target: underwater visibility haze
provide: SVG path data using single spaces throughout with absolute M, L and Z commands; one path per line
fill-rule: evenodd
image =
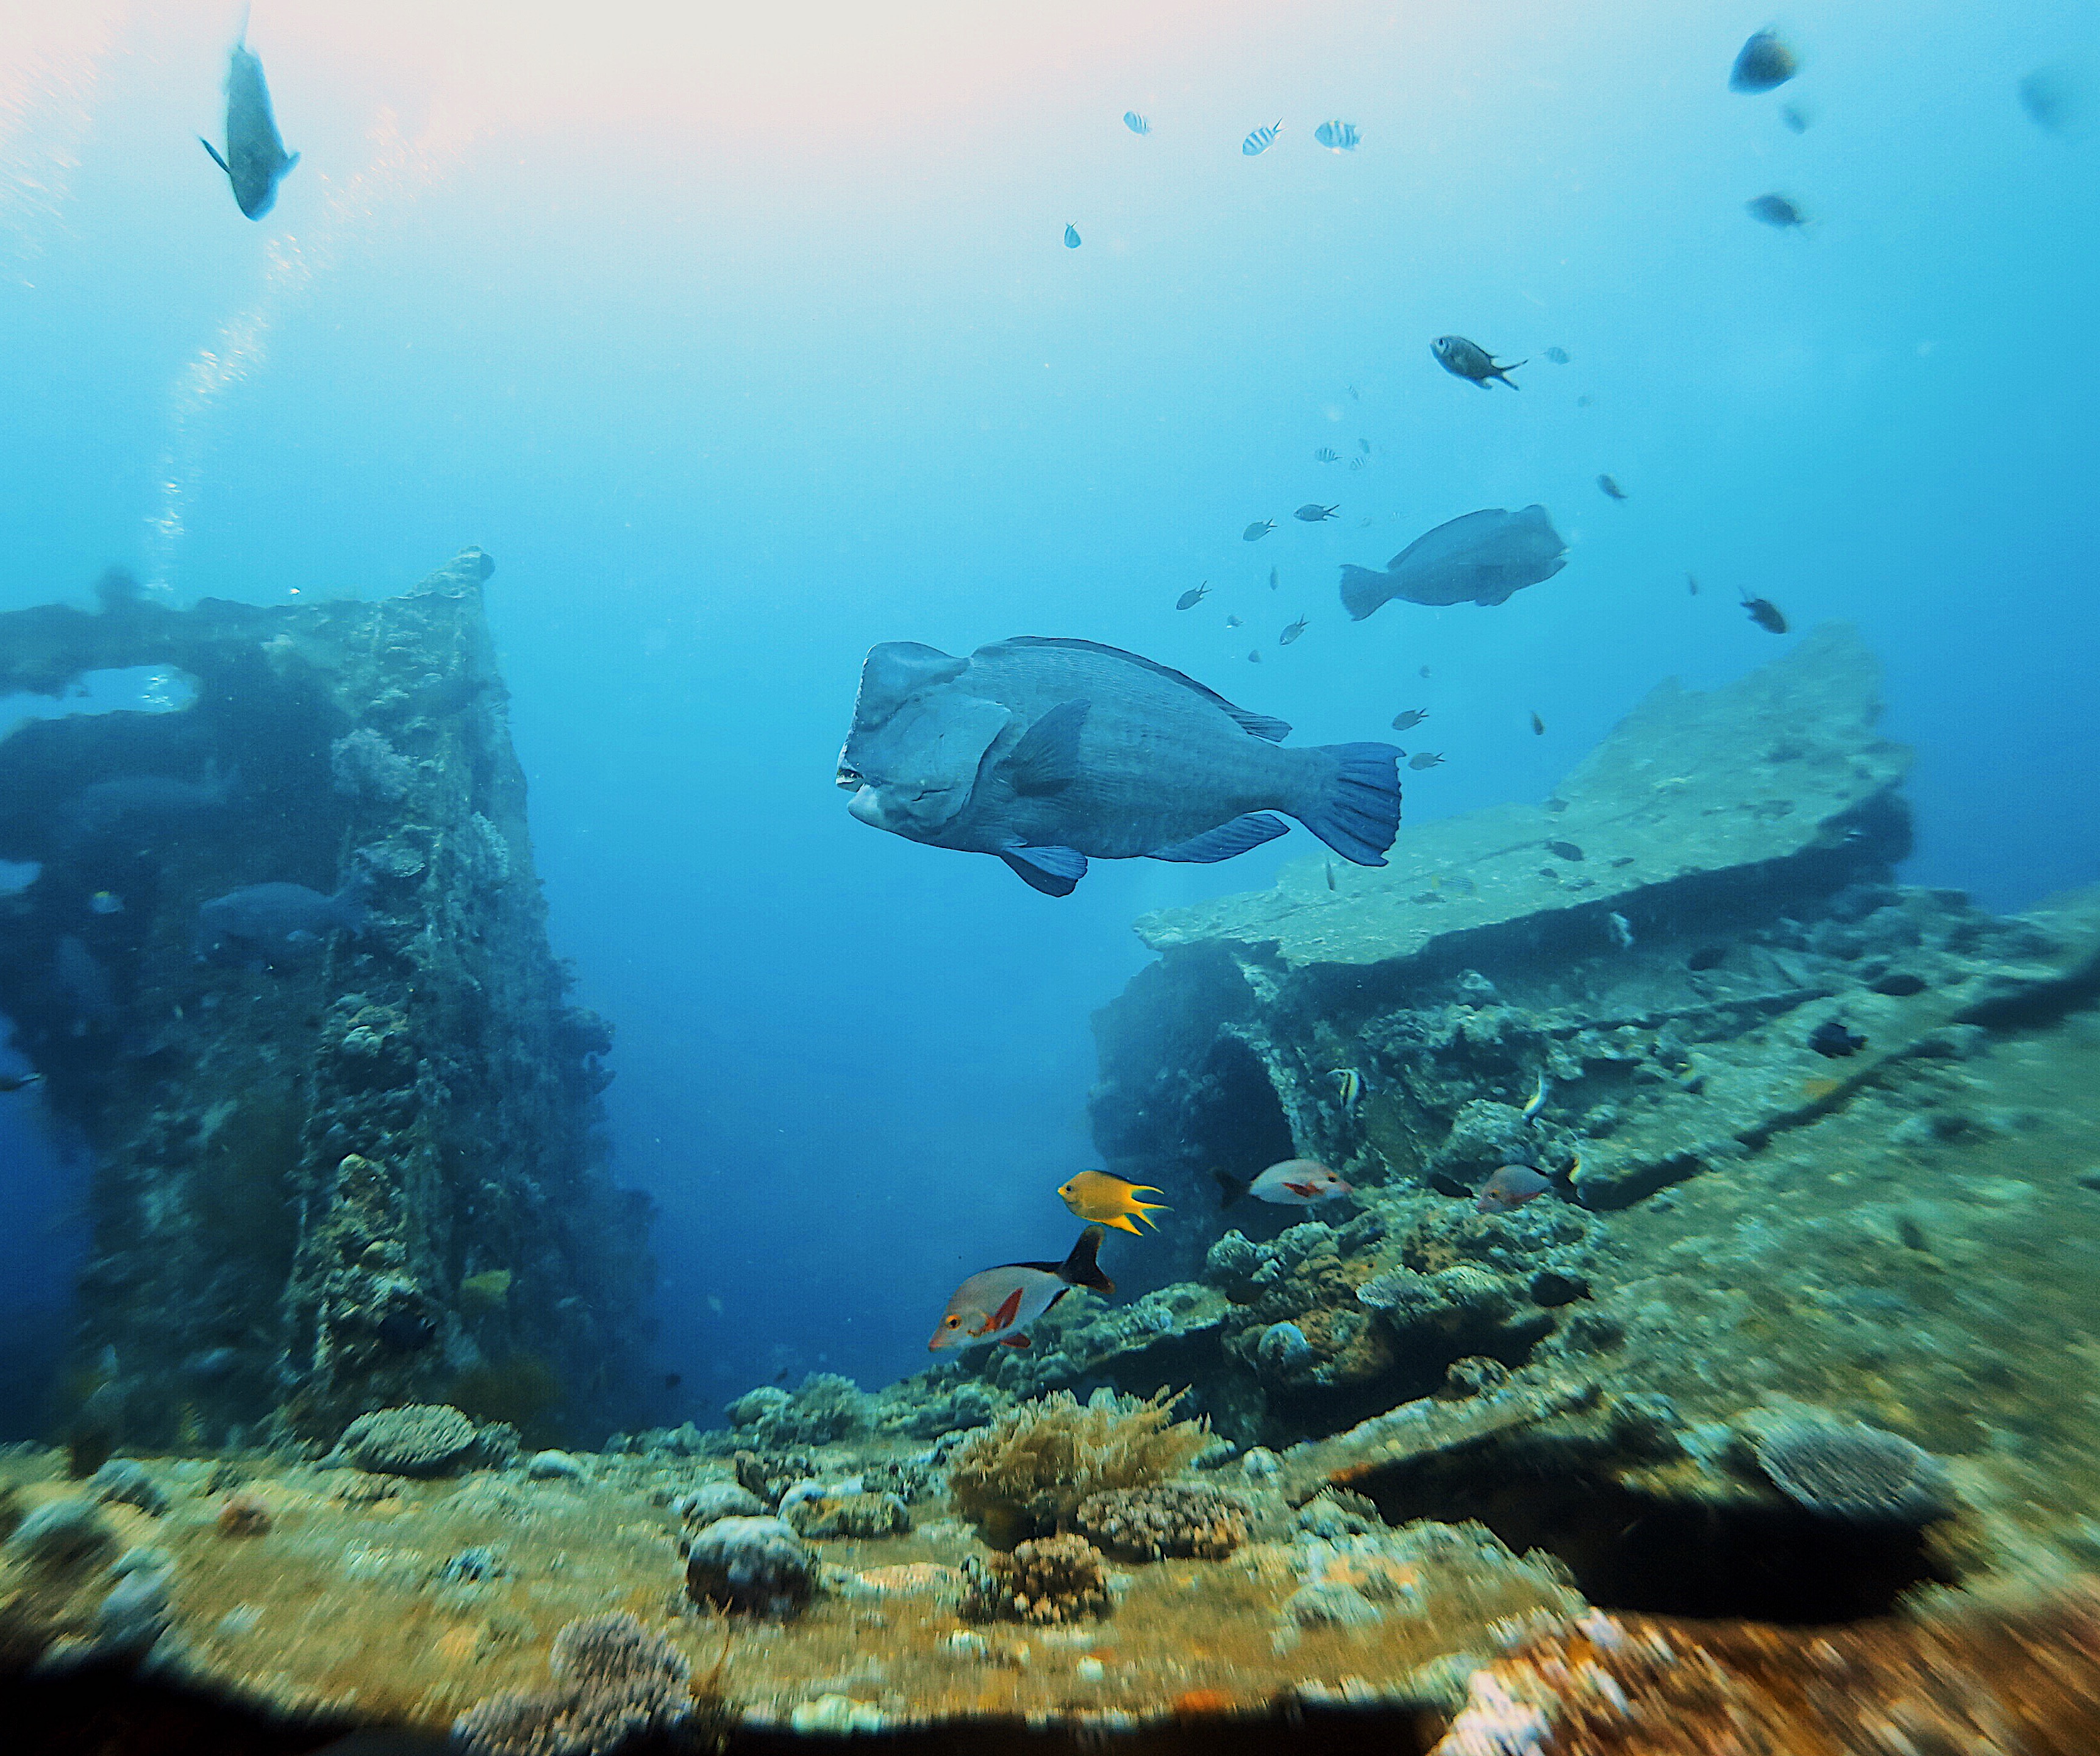
M 260 1458 L 325 1477 L 631 1493 L 673 1523 L 691 1600 L 805 1630 L 727 1684 L 752 1715 L 834 1731 L 960 1711 L 1229 1710 L 1238 1677 L 1360 1678 L 1457 1712 L 1494 1626 L 1602 1610 L 1834 1622 L 2037 1564 L 2091 1565 L 2100 1429 L 2079 1388 L 2034 1381 L 2050 1345 L 2093 1373 L 2079 1240 L 2100 1241 L 2094 1043 L 2099 402 L 2100 13 L 2032 1 L 1811 3 L 1774 20 L 1722 4 L 836 6 L 86 3 L 9 9 L 0 60 L 0 1431 L 29 1500 L 107 1455 Z M 1221 1566 L 1232 1553 L 1282 1619 L 1184 1674 L 1140 1649 L 935 1700 L 985 1626 L 1131 1620 L 1155 1568 Z M 417 1717 L 492 1750 L 527 1747 L 485 1696 L 648 1673 L 630 1727 L 684 1726 L 685 1657 L 587 1656 L 547 1613 L 474 1677 L 417 1674 Z M 861 1678 L 824 1617 L 881 1604 L 927 1654 Z M 1702 1557 L 1662 1458 L 1745 1515 L 1735 1560 Z M 638 1606 L 603 1583 L 651 1564 L 607 1534 L 561 1600 L 577 1617 Z M 306 1489 L 257 1463 L 252 1516 L 214 1489 L 214 1533 L 297 1520 Z M 1031 1419 L 1101 1465 L 1034 1486 Z M 1579 1457 L 1551 1508 L 1492 1489 Z M 430 1503 L 461 1555 L 492 1507 Z M 1777 1576 L 1834 1541 L 1828 1590 Z M 459 1584 L 531 1572 L 528 1537 Z M 452 1404 L 412 1440 L 368 1423 Z M 350 1686 L 318 1658 L 293 1694 Z M 1887 1481 L 1864 1513 L 1832 1481 Z

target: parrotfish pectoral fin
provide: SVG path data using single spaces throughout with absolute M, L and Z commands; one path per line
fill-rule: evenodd
M 1053 846 L 1039 847 L 1017 847 L 1004 850 L 999 856 L 1026 884 L 1045 894 L 1058 897 L 1069 895 L 1088 870 L 1085 857 L 1072 849 Z
M 1115 1291 L 1114 1282 L 1099 1268 L 1096 1255 L 1105 1233 L 1103 1228 L 1097 1224 L 1085 1227 L 1057 1273 L 1068 1285 L 1082 1286 L 1111 1297 Z
M 1360 866 L 1383 867 L 1384 855 L 1396 836 L 1401 811 L 1401 791 L 1398 776 L 1399 749 L 1387 743 L 1365 743 L 1322 747 L 1325 752 L 1335 759 L 1338 767 L 1318 801 L 1292 814 L 1337 854 Z
M 1065 702 L 1045 713 L 1021 738 L 1004 765 L 1006 777 L 1016 792 L 1026 796 L 1043 796 L 1059 792 L 1070 786 L 1079 774 L 1079 735 L 1092 704 L 1086 699 Z
M 231 179 L 232 174 L 226 161 L 209 140 L 199 136 L 200 142 L 221 170 Z
M 1272 814 L 1260 812 L 1244 814 L 1211 831 L 1156 850 L 1146 857 L 1162 861 L 1193 863 L 1213 863 L 1230 858 L 1288 832 L 1288 825 Z

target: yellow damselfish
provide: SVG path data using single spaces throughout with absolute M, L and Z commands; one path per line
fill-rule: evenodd
M 1105 1171 L 1088 1171 L 1078 1174 L 1057 1190 L 1071 1211 L 1083 1220 L 1105 1224 L 1142 1236 L 1139 1220 L 1157 1230 L 1157 1223 L 1149 1218 L 1151 1211 L 1170 1211 L 1166 1204 L 1145 1202 L 1137 1198 L 1140 1194 L 1163 1193 L 1156 1187 L 1136 1185 Z

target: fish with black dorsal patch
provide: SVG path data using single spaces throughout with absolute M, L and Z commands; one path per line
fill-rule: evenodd
M 226 152 L 223 157 L 208 140 L 199 140 L 228 179 L 240 211 L 252 220 L 260 220 L 272 210 L 281 180 L 299 161 L 298 153 L 286 154 L 276 124 L 262 64 L 245 44 L 245 24 L 242 36 L 232 50 L 224 88 L 227 99 Z
M 951 1295 L 942 1318 L 929 1343 L 929 1351 L 944 1351 L 995 1343 L 1017 1348 L 1030 1346 L 1029 1328 L 1076 1285 L 1113 1297 L 1114 1284 L 1100 1268 L 1096 1257 L 1105 1230 L 1099 1224 L 1088 1225 L 1063 1263 L 1019 1263 L 998 1265 L 968 1277 Z
M 1513 390 L 1520 388 L 1507 374 L 1529 362 L 1519 361 L 1505 364 L 1498 363 L 1489 351 L 1466 338 L 1446 334 L 1432 342 L 1432 354 L 1446 371 L 1487 390 L 1493 381 L 1503 382 Z
M 1336 852 L 1357 863 L 1380 865 L 1398 830 L 1397 751 L 1383 743 L 1282 749 L 1286 724 L 1238 708 L 1179 672 L 1126 651 L 1078 639 L 1018 637 L 956 658 L 916 642 L 887 642 L 870 651 L 837 776 L 861 822 L 927 845 L 992 854 L 1045 894 L 1069 895 L 1093 857 L 1208 863 L 1229 858 L 1287 832 L 1279 812 L 1297 818 Z

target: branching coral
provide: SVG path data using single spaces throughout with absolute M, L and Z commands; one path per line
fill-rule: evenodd
M 1207 1485 L 1168 1484 L 1149 1488 L 1119 1489 L 1090 1496 L 1079 1505 L 1074 1518 L 1078 1529 L 1110 1551 L 1145 1560 L 1171 1557 L 1218 1560 L 1230 1555 L 1247 1536 L 1246 1506 L 1218 1489 Z
M 1055 1532 L 1070 1524 L 1081 1501 L 1096 1493 L 1158 1485 L 1187 1467 L 1211 1441 L 1207 1422 L 1175 1423 L 1171 1411 L 1178 1395 L 1164 1392 L 1148 1401 L 1120 1399 L 1104 1390 L 1083 1405 L 1063 1391 L 1021 1405 L 957 1449 L 950 1467 L 951 1494 L 956 1508 L 996 1547 L 1008 1547 L 1028 1537 Z
M 994 1554 L 988 1564 L 973 1557 L 965 1564 L 962 1614 L 971 1621 L 1011 1620 L 1036 1623 L 1064 1622 L 1109 1614 L 1111 1604 L 1101 1554 L 1082 1537 L 1069 1534 L 1020 1543 L 1011 1554 Z

